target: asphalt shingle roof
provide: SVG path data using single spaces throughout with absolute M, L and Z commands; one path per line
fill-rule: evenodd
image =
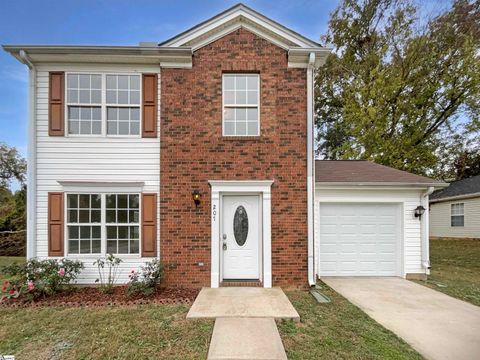
M 471 194 L 480 193 L 480 175 L 452 182 L 447 188 L 438 190 L 434 192 L 430 195 L 430 200 L 434 200 L 452 197 Z
M 408 184 L 438 184 L 442 186 L 443 182 L 437 180 L 403 171 L 369 161 L 355 160 L 316 160 L 315 165 L 315 176 L 316 182 L 325 183 L 333 183 L 337 182 L 344 183 L 385 183 Z

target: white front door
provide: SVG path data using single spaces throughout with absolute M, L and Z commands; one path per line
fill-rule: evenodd
M 261 241 L 260 196 L 256 195 L 248 195 L 223 196 L 223 201 L 221 239 L 220 244 L 221 248 L 220 252 L 223 257 L 223 280 L 260 280 L 260 251 Z

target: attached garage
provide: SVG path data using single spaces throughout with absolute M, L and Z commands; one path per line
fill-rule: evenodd
M 382 276 L 423 277 L 429 273 L 428 226 L 428 195 L 436 188 L 445 186 L 440 182 L 366 161 L 316 161 L 315 216 L 315 262 L 317 276 Z M 422 216 L 418 216 L 422 207 L 426 210 Z

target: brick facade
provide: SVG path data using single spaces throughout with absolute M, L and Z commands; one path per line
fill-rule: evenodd
M 161 72 L 161 137 L 160 248 L 161 260 L 166 265 L 165 282 L 166 286 L 180 286 L 193 287 L 210 286 L 211 238 L 210 207 L 210 191 L 208 180 L 274 180 L 272 187 L 272 279 L 274 286 L 303 287 L 307 286 L 307 144 L 306 69 L 288 68 L 286 51 L 242 28 L 194 52 L 192 69 L 175 69 L 163 68 Z M 261 132 L 260 137 L 243 138 L 222 138 L 222 72 L 258 72 L 260 76 L 260 120 Z M 190 193 L 197 188 L 202 194 L 201 205 L 196 209 Z

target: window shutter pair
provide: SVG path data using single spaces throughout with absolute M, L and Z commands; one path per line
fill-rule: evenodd
M 48 192 L 48 256 L 65 256 L 64 245 L 64 192 Z M 142 193 L 142 202 L 141 231 L 142 257 L 156 257 L 157 253 L 157 194 L 153 193 Z
M 65 136 L 65 121 L 64 117 L 65 111 L 65 72 L 49 72 L 49 106 L 48 110 L 49 128 L 49 136 Z M 143 93 L 142 104 L 142 137 L 147 138 L 157 138 L 157 124 L 158 94 L 157 90 L 158 84 L 158 79 L 157 74 L 142 74 Z

